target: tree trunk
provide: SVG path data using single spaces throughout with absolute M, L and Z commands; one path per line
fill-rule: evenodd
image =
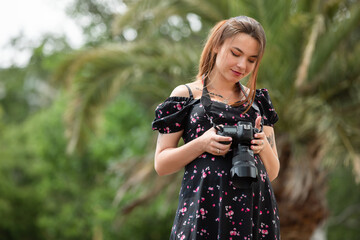
M 294 159 L 291 146 L 287 137 L 284 135 L 277 138 L 281 168 L 278 178 L 274 181 L 273 185 L 279 209 L 281 233 L 282 239 L 289 240 L 309 240 L 314 232 L 328 216 L 328 210 L 326 204 L 326 180 L 324 171 L 320 169 L 321 158 L 321 154 L 318 150 L 320 146 L 314 144 L 306 147 L 307 151 L 301 159 Z

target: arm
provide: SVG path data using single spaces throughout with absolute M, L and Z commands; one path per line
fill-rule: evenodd
M 255 134 L 255 138 L 258 138 L 251 143 L 255 144 L 257 145 L 252 145 L 252 149 L 253 149 L 255 153 L 259 154 L 261 159 L 264 164 L 268 174 L 270 181 L 272 181 L 277 178 L 280 168 L 280 162 L 279 162 L 277 150 L 275 140 L 275 136 L 273 127 L 268 126 L 264 126 L 263 131 L 263 132 Z
M 274 130 L 273 128 L 268 126 L 264 126 L 264 132 L 266 136 L 266 140 L 264 142 L 264 147 L 260 153 L 259 154 L 267 170 L 269 177 L 270 181 L 272 181 L 277 178 L 280 168 L 280 163 L 278 157 L 275 141 Z
M 217 135 L 215 129 L 211 128 L 199 137 L 179 147 L 177 146 L 183 131 L 167 134 L 159 134 L 155 154 L 155 168 L 156 172 L 160 175 L 166 175 L 174 173 L 180 170 L 196 158 L 205 152 L 211 153 L 211 154 L 219 156 L 224 155 L 229 151 L 231 144 L 226 145 L 219 142 L 222 141 L 232 141 L 231 137 L 226 137 Z
M 166 134 L 159 134 L 158 136 L 155 154 L 155 163 L 154 163 L 156 172 L 160 175 L 166 175 L 174 173 L 180 170 L 189 163 L 205 152 L 220 156 L 226 154 L 230 148 L 230 144 L 228 145 L 221 144 L 220 141 L 231 141 L 231 138 L 217 135 L 215 129 L 211 128 L 199 137 L 179 147 L 178 144 L 180 139 L 183 134 L 183 130 L 178 132 Z M 186 87 L 184 85 L 176 87 L 170 96 L 188 96 L 188 92 Z
M 182 135 L 183 131 L 174 133 L 166 134 L 159 134 L 158 136 L 155 154 L 155 170 L 160 176 L 165 175 L 171 174 L 177 172 L 194 159 L 203 153 L 203 149 L 197 146 L 200 140 L 196 139 L 178 148 L 178 143 Z

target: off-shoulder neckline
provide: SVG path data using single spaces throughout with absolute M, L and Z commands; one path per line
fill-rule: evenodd
M 194 102 L 200 101 L 201 98 L 194 98 L 191 96 L 169 96 L 164 102 L 173 100 L 182 101 L 190 101 L 195 100 Z M 226 104 L 226 103 L 214 100 L 211 100 L 212 103 L 219 104 L 232 107 L 235 108 L 239 107 L 243 107 L 243 105 L 235 105 L 235 106 L 230 104 Z M 261 92 L 266 91 L 268 90 L 266 88 L 262 88 L 260 89 L 256 89 L 256 93 L 255 96 L 261 96 Z M 238 101 L 233 104 L 235 104 L 240 102 L 242 101 Z

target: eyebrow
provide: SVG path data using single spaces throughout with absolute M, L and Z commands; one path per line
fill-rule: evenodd
M 244 54 L 244 53 L 241 49 L 237 47 L 232 47 L 241 53 Z M 258 55 L 254 55 L 252 56 L 249 57 L 258 58 Z

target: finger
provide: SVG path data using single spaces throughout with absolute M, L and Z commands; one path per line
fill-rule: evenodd
M 263 148 L 265 144 L 265 141 L 267 140 L 261 139 L 259 140 L 254 140 L 250 142 L 254 145 L 252 146 L 259 147 Z
M 255 146 L 260 146 L 264 144 L 264 140 L 262 139 L 255 139 L 257 140 L 253 140 L 252 139 L 251 144 Z
M 252 145 L 251 148 L 255 154 L 260 153 L 261 149 L 262 151 L 262 146 L 254 145 Z
M 219 136 L 218 134 L 215 140 L 216 140 L 216 141 L 221 143 L 227 145 L 230 143 L 231 143 L 232 139 L 231 137 Z
M 228 149 L 222 150 L 224 149 L 216 148 L 215 148 L 213 152 L 214 152 L 213 155 L 219 155 L 217 156 L 224 155 L 228 152 Z
M 221 154 L 221 150 L 218 148 L 216 148 L 215 151 L 215 155 L 220 155 Z
M 216 127 L 213 127 L 211 128 L 207 131 L 215 133 L 216 135 L 217 131 L 215 128 Z
M 223 128 L 223 126 L 225 125 L 222 124 L 214 126 L 214 128 L 217 132 L 218 131 Z
M 260 131 L 261 129 L 261 118 L 263 117 L 259 116 L 258 116 L 255 121 L 255 128 L 259 129 Z
M 232 144 L 224 144 L 217 142 L 216 142 L 213 144 L 211 145 L 216 149 L 220 149 L 222 151 L 228 151 L 231 145 Z
M 254 136 L 254 137 L 259 139 L 260 138 L 264 139 L 265 137 L 265 133 L 263 132 L 259 132 L 261 133 L 256 133 Z

